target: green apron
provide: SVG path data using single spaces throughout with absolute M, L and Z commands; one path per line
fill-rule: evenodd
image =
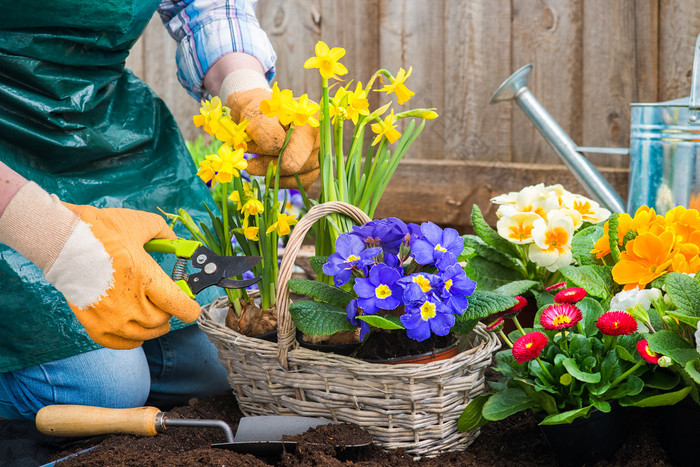
M 124 66 L 130 48 L 140 35 L 158 6 L 158 0 L 24 0 L 5 3 L 0 10 L 0 159 L 16 171 L 66 202 L 104 207 L 123 207 L 157 212 L 157 207 L 173 213 L 181 206 L 203 220 L 202 201 L 210 198 L 209 192 L 195 174 L 195 169 L 174 119 L 162 101 Z M 55 360 L 99 348 L 87 335 L 68 307 L 63 296 L 44 279 L 41 271 L 15 251 L 0 244 L 0 373 Z M 175 258 L 160 254 L 158 259 L 165 271 L 170 272 Z M 214 289 L 197 297 L 202 304 L 218 294 Z M 173 330 L 185 325 L 173 320 Z

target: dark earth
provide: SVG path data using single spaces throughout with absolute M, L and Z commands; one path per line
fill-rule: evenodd
M 411 466 L 416 465 L 433 467 L 510 465 L 527 466 L 559 464 L 532 415 L 522 413 L 502 421 L 489 423 L 481 429 L 481 433 L 467 451 L 442 454 L 438 457 L 416 460 L 401 450 L 389 451 L 373 444 L 354 450 L 336 449 L 334 444 L 350 444 L 343 439 L 360 440 L 363 433 L 358 434 L 356 426 L 344 424 L 337 426 L 331 434 L 311 430 L 301 436 L 296 452 L 283 454 L 279 460 L 263 460 L 250 455 L 209 447 L 213 444 L 224 442 L 222 431 L 210 428 L 174 427 L 154 437 L 140 437 L 129 435 L 112 435 L 95 437 L 74 442 L 68 448 L 55 453 L 51 459 L 59 459 L 90 447 L 97 446 L 57 465 L 64 466 L 245 466 Z M 594 466 L 614 466 L 623 465 L 646 466 L 673 465 L 658 441 L 655 430 L 656 412 L 652 409 L 628 409 L 626 413 L 631 426 L 628 438 L 612 458 L 596 462 Z M 226 421 L 235 432 L 241 414 L 232 393 L 225 393 L 199 400 L 194 398 L 185 406 L 177 407 L 167 413 L 167 417 L 218 419 Z M 486 377 L 491 379 L 495 377 L 489 370 Z

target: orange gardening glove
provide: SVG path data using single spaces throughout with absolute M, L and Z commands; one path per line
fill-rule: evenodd
M 277 158 L 284 143 L 287 130 L 276 117 L 271 118 L 264 115 L 260 109 L 260 103 L 272 97 L 270 89 L 264 76 L 253 70 L 242 69 L 229 74 L 223 83 L 220 92 L 221 98 L 231 110 L 231 118 L 238 123 L 245 118 L 249 121 L 246 131 L 252 139 L 248 144 L 248 152 L 262 157 L 249 160 L 248 173 L 261 176 L 266 174 L 268 164 Z M 307 125 L 295 128 L 282 156 L 280 176 L 280 188 L 298 188 L 294 175 L 298 174 L 304 189 L 308 190 L 320 173 L 318 156 L 320 145 L 319 129 Z
M 169 319 L 174 316 L 186 322 L 193 322 L 199 315 L 201 307 L 184 293 L 143 248 L 144 244 L 154 238 L 177 238 L 161 216 L 141 211 L 113 208 L 100 209 L 90 206 L 80 206 L 63 203 L 54 195 L 50 195 L 31 181 L 21 188 L 13 198 L 0 219 L 0 241 L 18 251 L 43 270 L 45 276 L 65 297 L 70 307 L 89 335 L 96 343 L 114 349 L 128 349 L 140 346 L 144 341 L 158 337 L 170 331 Z

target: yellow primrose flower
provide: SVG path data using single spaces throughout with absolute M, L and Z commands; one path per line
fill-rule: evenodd
M 315 56 L 306 60 L 304 64 L 304 69 L 318 68 L 322 77 L 325 79 L 337 78 L 336 75 L 345 75 L 348 71 L 345 66 L 337 61 L 344 56 L 346 52 L 343 48 L 337 47 L 330 49 L 324 41 L 318 41 L 315 47 Z
M 295 217 L 297 215 L 288 215 L 281 212 L 278 217 L 276 222 L 271 225 L 267 230 L 266 233 L 270 233 L 276 230 L 279 236 L 288 235 L 291 231 L 290 226 L 295 224 L 299 221 Z
M 251 137 L 245 131 L 249 122 L 248 120 L 244 120 L 237 124 L 228 116 L 224 116 L 219 122 L 219 124 L 215 131 L 215 137 L 222 142 L 231 146 L 235 149 L 241 149 L 245 152 L 247 149 L 247 142 L 251 141 Z
M 246 201 L 240 209 L 246 216 L 252 215 L 256 215 L 261 213 L 265 210 L 262 202 L 255 198 L 251 198 Z
M 213 135 L 217 128 L 220 120 L 225 113 L 221 101 L 219 97 L 215 97 L 208 101 L 201 101 L 200 114 L 193 116 L 193 122 L 196 127 L 202 127 L 208 134 Z
M 411 91 L 405 86 L 404 82 L 409 77 L 412 72 L 412 67 L 409 67 L 408 73 L 402 68 L 401 68 L 391 83 L 376 91 L 380 91 L 387 92 L 388 95 L 393 92 L 397 95 L 398 103 L 401 105 L 409 100 L 415 93 Z
M 382 136 L 385 136 L 390 143 L 394 143 L 402 135 L 395 127 L 396 118 L 393 109 L 390 114 L 384 120 L 379 123 L 373 123 L 371 126 L 372 131 L 378 135 L 374 139 L 371 145 L 374 146 L 380 141 Z
M 218 149 L 218 154 L 212 157 L 212 168 L 216 169 L 215 182 L 226 183 L 231 181 L 234 176 L 239 177 L 239 171 L 247 168 L 247 162 L 244 157 L 244 153 L 242 149 L 232 150 L 229 146 L 224 144 Z
M 244 229 L 244 234 L 247 239 L 254 241 L 258 241 L 259 239 L 258 234 L 259 236 L 259 228 L 257 227 L 248 227 Z
M 280 90 L 276 82 L 274 82 L 272 90 L 272 95 L 271 99 L 261 101 L 260 106 L 261 112 L 266 116 L 271 118 L 277 116 L 283 125 L 287 125 L 291 123 L 292 119 L 292 115 L 288 108 L 293 101 L 293 96 L 292 91 L 288 89 Z
M 308 124 L 312 127 L 319 127 L 319 121 L 313 116 L 318 113 L 320 106 L 314 102 L 310 101 L 307 94 L 303 94 L 302 96 L 288 104 L 287 107 L 291 114 L 292 118 L 292 123 L 297 127 Z

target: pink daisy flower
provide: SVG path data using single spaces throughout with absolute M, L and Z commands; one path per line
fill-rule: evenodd
M 562 330 L 561 329 L 574 327 L 582 318 L 582 314 L 579 308 L 573 305 L 566 303 L 556 303 L 545 308 L 540 315 L 540 322 L 544 329 L 552 331 Z
M 643 359 L 649 363 L 654 364 L 658 364 L 659 360 L 661 356 L 649 348 L 649 344 L 647 340 L 641 340 L 637 342 L 636 348 L 638 352 Z
M 498 332 L 503 329 L 504 322 L 504 318 L 503 317 L 499 317 L 496 319 L 491 323 L 486 326 L 486 330 L 492 332 Z
M 570 287 L 562 290 L 557 293 L 554 298 L 555 302 L 560 303 L 575 303 L 583 299 L 587 294 L 586 290 L 582 288 L 578 287 Z
M 548 342 L 548 338 L 541 332 L 531 332 L 517 339 L 513 344 L 512 352 L 513 356 L 518 363 L 524 363 L 539 357 L 541 352 Z
M 631 315 L 623 311 L 610 311 L 601 315 L 596 324 L 597 327 L 603 334 L 613 336 L 628 335 L 637 330 L 637 322 Z
M 520 296 L 516 296 L 512 298 L 514 298 L 519 302 L 509 309 L 495 314 L 494 317 L 499 317 L 512 318 L 518 314 L 528 303 L 524 297 Z
M 567 284 L 566 282 L 559 282 L 561 283 L 557 283 L 545 288 L 546 291 L 549 292 L 560 290 L 564 288 L 566 288 Z

